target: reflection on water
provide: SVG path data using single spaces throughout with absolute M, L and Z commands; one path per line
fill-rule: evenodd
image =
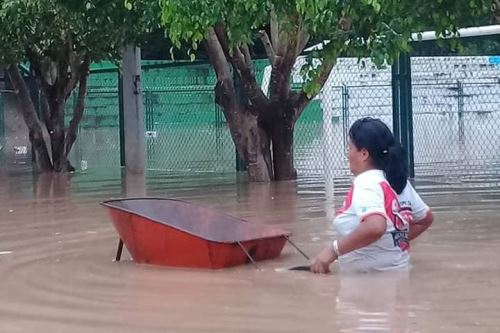
M 338 317 L 339 332 L 415 332 L 410 328 L 411 317 L 416 317 L 410 306 L 411 302 L 410 292 L 411 294 L 410 274 L 407 272 L 389 272 L 391 273 L 342 275 L 339 276 L 340 284 L 336 300 L 336 313 L 343 314 Z
M 406 274 L 339 275 L 335 268 L 332 275 L 318 276 L 302 272 L 276 272 L 276 268 L 304 263 L 303 258 L 291 246 L 286 246 L 280 258 L 260 263 L 261 272 L 250 265 L 217 271 L 175 269 L 134 264 L 126 252 L 121 263 L 113 262 L 118 237 L 104 211 L 98 204 L 102 200 L 124 196 L 159 196 L 187 200 L 254 221 L 280 225 L 291 230 L 295 243 L 311 256 L 336 235 L 330 224 L 334 208 L 340 204 L 349 183 L 348 179 L 333 179 L 334 188 L 326 188 L 322 178 L 304 177 L 298 181 L 273 184 L 239 184 L 235 176 L 203 175 L 188 177 L 163 173 L 151 173 L 146 177 L 131 177 L 108 169 L 101 174 L 83 173 L 67 176 L 41 176 L 33 178 L 31 174 L 0 174 L 0 293 L 4 301 L 0 303 L 0 332 L 377 332 L 500 332 L 500 260 L 500 227 L 497 210 L 500 194 L 498 189 L 439 184 L 433 178 L 419 179 L 417 186 L 425 199 L 436 210 L 436 221 L 431 230 L 413 245 L 413 269 Z

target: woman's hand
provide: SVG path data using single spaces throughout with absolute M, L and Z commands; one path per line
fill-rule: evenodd
M 350 234 L 342 238 L 338 245 L 337 252 L 343 255 L 350 252 L 367 246 L 380 239 L 387 229 L 386 219 L 383 215 L 375 214 L 369 216 L 361 222 L 359 226 Z M 321 251 L 312 262 L 310 270 L 314 273 L 329 273 L 330 271 L 329 267 L 331 263 L 338 259 L 338 258 L 332 244 L 330 244 Z
M 419 236 L 430 227 L 434 220 L 432 212 L 429 210 L 424 218 L 411 224 L 410 227 L 409 238 L 410 242 Z
M 330 244 L 322 250 L 316 257 L 313 261 L 310 267 L 311 272 L 316 273 L 314 274 L 320 273 L 325 274 L 330 272 L 329 266 L 337 259 L 337 257 L 333 249 L 333 245 Z

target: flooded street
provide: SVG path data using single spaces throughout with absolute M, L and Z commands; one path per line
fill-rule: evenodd
M 30 172 L 0 174 L 0 332 L 299 332 L 500 332 L 500 221 L 498 212 L 500 193 L 497 180 L 484 180 L 489 186 L 438 183 L 430 178 L 419 179 L 415 185 L 435 213 L 435 222 L 429 231 L 412 244 L 412 270 L 408 273 L 340 275 L 335 268 L 330 275 L 320 276 L 302 272 L 279 272 L 275 269 L 304 263 L 303 257 L 288 244 L 279 259 L 259 263 L 261 271 L 250 265 L 215 271 L 167 268 L 134 264 L 125 250 L 121 263 L 113 262 L 118 238 L 100 201 L 125 196 L 156 196 L 180 199 L 205 205 L 219 211 L 262 223 L 277 224 L 293 232 L 292 240 L 309 255 L 314 255 L 336 235 L 330 224 L 335 207 L 340 205 L 348 186 L 348 179 L 335 181 L 334 198 L 322 179 L 303 177 L 296 182 L 253 185 L 237 182 L 234 175 L 185 176 L 151 173 L 146 180 L 135 177 L 124 177 L 120 174 L 76 174 L 70 177 L 33 177 Z

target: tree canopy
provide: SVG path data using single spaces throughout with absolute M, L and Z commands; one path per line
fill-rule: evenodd
M 93 61 L 120 59 L 123 45 L 138 42 L 146 30 L 156 23 L 150 18 L 158 15 L 158 8 L 154 6 L 155 1 L 136 1 L 127 8 L 122 0 L 88 0 L 84 1 L 72 0 L 1 0 L 0 5 L 0 64 L 7 65 L 32 60 L 33 56 L 57 60 L 64 58 L 70 42 L 72 48 L 82 59 L 86 57 Z
M 293 132 L 295 124 L 305 108 L 326 82 L 339 56 L 346 55 L 357 57 L 371 57 L 377 65 L 393 62 L 401 53 L 410 51 L 412 33 L 427 30 L 435 30 L 438 36 L 447 37 L 456 33 L 458 28 L 474 24 L 491 13 L 493 0 L 363 0 L 357 1 L 335 0 L 160 0 L 162 22 L 173 44 L 180 48 L 185 42 L 195 51 L 202 43 L 217 75 L 216 100 L 222 107 L 237 149 L 247 165 L 250 180 L 261 181 L 294 179 L 296 175 L 293 160 Z M 264 93 L 256 80 L 252 60 L 252 46 L 257 42 L 262 44 L 272 67 L 268 94 Z M 290 84 L 291 72 L 300 66 L 304 84 L 300 92 L 292 91 Z M 314 49 L 303 59 L 304 49 L 314 41 L 320 42 L 321 46 Z M 234 82 L 241 82 L 241 92 Z M 237 81 L 233 80 L 233 72 Z
M 29 136 L 35 152 L 35 160 L 40 171 L 69 171 L 73 169 L 68 162 L 68 156 L 76 137 L 76 131 L 83 114 L 88 72 L 90 63 L 104 60 L 119 61 L 125 45 L 139 42 L 145 32 L 159 24 L 157 2 L 153 0 L 130 1 L 116 0 L 0 0 L 0 66 L 6 67 L 19 103 L 19 108 L 29 129 Z M 40 115 L 36 112 L 24 78 L 18 67 L 20 63 L 29 64 L 29 78 L 38 85 L 40 92 L 41 110 Z M 65 109 L 67 98 L 78 87 L 78 97 L 73 112 L 73 117 L 69 125 L 65 123 Z
M 332 41 L 323 50 L 311 53 L 311 57 L 323 60 L 345 54 L 356 57 L 370 56 L 379 65 L 387 61 L 392 62 L 402 52 L 409 51 L 410 47 L 409 41 L 412 33 L 431 29 L 443 36 L 454 34 L 458 29 L 479 22 L 491 13 L 493 0 L 475 0 L 465 1 L 443 0 L 365 0 L 359 1 L 329 0 L 200 0 L 193 2 L 189 0 L 160 0 L 162 11 L 162 19 L 169 37 L 179 48 L 184 41 L 190 43 L 193 49 L 197 49 L 206 36 L 208 29 L 220 25 L 224 27 L 230 46 L 239 46 L 253 43 L 262 36 L 262 29 L 271 33 L 273 23 L 282 26 L 289 40 L 300 34 L 304 35 L 303 40 Z M 316 70 L 310 78 L 318 76 L 320 72 Z M 294 45 L 294 47 L 303 48 L 305 43 Z M 263 43 L 268 43 L 264 38 Z

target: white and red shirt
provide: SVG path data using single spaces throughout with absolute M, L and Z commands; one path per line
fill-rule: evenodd
M 375 214 L 385 217 L 387 225 L 386 231 L 380 239 L 369 245 L 341 256 L 338 261 L 341 271 L 354 271 L 358 272 L 391 270 L 396 269 L 406 269 L 410 268 L 409 253 L 409 244 L 408 237 L 411 224 L 421 220 L 425 217 L 429 208 L 420 197 L 409 182 L 401 194 L 397 195 L 385 178 L 382 170 L 373 169 L 360 174 L 355 178 L 342 207 L 337 213 L 334 224 L 340 239 L 354 231 L 368 216 Z

